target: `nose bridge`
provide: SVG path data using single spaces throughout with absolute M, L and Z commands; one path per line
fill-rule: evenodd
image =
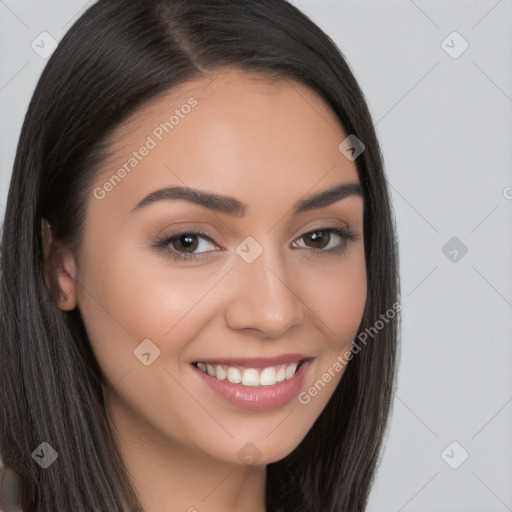
M 294 289 L 294 283 L 290 281 L 291 272 L 287 272 L 283 259 L 278 253 L 249 239 L 237 248 L 238 257 L 230 279 L 232 279 L 230 300 L 226 309 L 226 320 L 229 326 L 234 329 L 250 328 L 258 330 L 270 337 L 281 336 L 292 327 L 302 322 L 304 313 L 303 305 Z

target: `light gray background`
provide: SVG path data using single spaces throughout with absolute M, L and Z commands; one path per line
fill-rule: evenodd
M 447 1 L 407 0 L 296 0 L 292 1 L 333 38 L 347 58 L 367 98 L 383 150 L 387 173 L 392 189 L 400 243 L 403 319 L 399 380 L 390 430 L 367 512 L 503 512 L 512 510 L 512 355 L 511 341 L 512 313 L 512 170 L 512 0 Z M 0 0 L 1 68 L 0 73 L 1 141 L 0 209 L 2 218 L 17 140 L 29 99 L 46 61 L 32 50 L 30 43 L 46 30 L 58 41 L 90 3 L 83 0 Z M 468 248 L 465 255 L 456 246 L 441 250 L 453 236 Z M 469 45 L 465 52 L 453 59 L 463 46 L 463 40 L 449 35 L 456 30 Z M 461 465 L 465 452 L 470 455 Z

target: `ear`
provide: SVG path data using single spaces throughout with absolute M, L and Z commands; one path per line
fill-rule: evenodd
M 42 219 L 42 235 L 45 265 L 45 278 L 53 300 L 58 307 L 63 310 L 72 310 L 77 306 L 76 295 L 76 284 L 77 266 L 75 257 L 71 250 L 62 248 L 53 238 L 51 227 L 46 219 Z

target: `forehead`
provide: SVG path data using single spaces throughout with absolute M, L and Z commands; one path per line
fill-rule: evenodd
M 113 163 L 138 147 L 143 135 L 151 135 L 158 143 L 172 133 L 173 139 L 177 139 L 178 132 L 186 132 L 183 126 L 202 122 L 202 127 L 206 130 L 209 124 L 218 134 L 228 122 L 234 125 L 257 123 L 255 125 L 267 123 L 265 132 L 275 131 L 279 126 L 285 132 L 291 135 L 301 127 L 306 128 L 308 122 L 312 132 L 320 128 L 344 135 L 344 129 L 333 111 L 317 93 L 305 85 L 287 77 L 271 75 L 261 72 L 247 72 L 235 68 L 215 72 L 208 76 L 203 76 L 184 82 L 161 94 L 146 103 L 119 126 L 110 138 L 109 163 Z M 187 117 L 191 117 L 183 125 L 181 130 L 174 130 Z M 161 125 L 170 122 L 171 126 L 166 130 Z M 196 102 L 197 106 L 190 108 L 190 104 Z
M 121 200 L 125 208 L 132 208 L 144 194 L 162 186 L 181 185 L 225 192 L 229 189 L 232 195 L 247 196 L 248 189 L 254 197 L 269 198 L 268 191 L 274 189 L 281 195 L 288 193 L 295 200 L 319 183 L 326 186 L 345 181 L 358 181 L 356 166 L 341 155 L 338 146 L 347 135 L 336 115 L 322 98 L 310 88 L 291 79 L 235 70 L 225 70 L 206 77 L 197 78 L 180 84 L 148 102 L 118 127 L 111 140 L 109 154 L 94 184 L 98 187 L 124 167 L 123 178 L 108 195 L 108 202 Z

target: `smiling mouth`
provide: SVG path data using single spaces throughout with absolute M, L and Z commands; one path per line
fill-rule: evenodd
M 218 380 L 249 387 L 267 386 L 271 386 L 292 378 L 306 359 L 302 359 L 294 362 L 259 368 L 235 366 L 230 366 L 223 364 L 204 363 L 199 361 L 191 364 L 207 375 Z

